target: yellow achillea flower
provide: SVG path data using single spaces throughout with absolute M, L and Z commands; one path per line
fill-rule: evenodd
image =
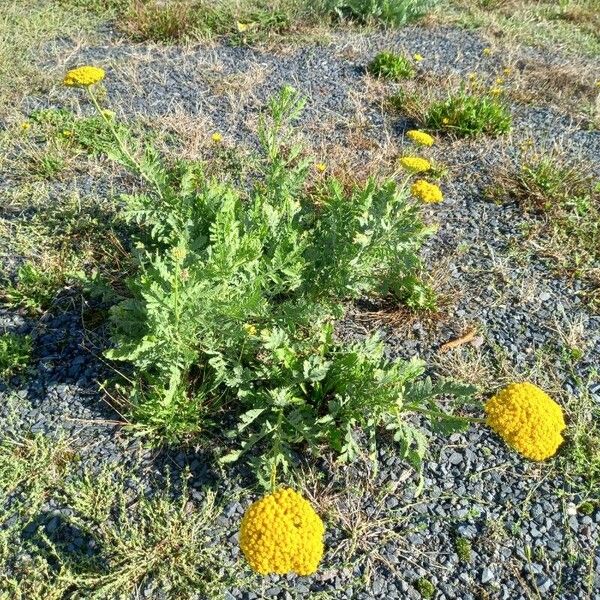
M 257 329 L 255 325 L 246 323 L 243 326 L 244 331 L 249 335 L 252 336 L 256 335 L 257 331 Z
M 507 444 L 529 459 L 541 461 L 553 456 L 563 441 L 562 432 L 566 427 L 561 407 L 542 390 L 533 384 L 526 382 L 509 384 L 488 401 L 485 407 L 487 424 L 505 440 Z
M 253 570 L 261 574 L 277 573 L 284 574 L 293 572 L 299 575 L 309 575 L 315 572 L 322 557 L 324 549 L 323 541 L 324 525 L 308 501 L 292 489 L 281 489 L 253 503 L 246 512 L 242 520 L 240 535 L 240 547 Z
M 498 96 L 502 94 L 503 93 L 503 89 L 499 87 L 494 87 L 490 89 L 489 93 L 493 96 Z
M 223 137 L 222 136 L 219 132 L 216 132 L 212 134 L 211 138 L 213 142 L 217 144 L 221 142 L 222 142 Z
M 422 179 L 418 179 L 411 187 L 411 194 L 420 200 L 425 203 L 440 203 L 443 199 L 443 195 L 441 189 L 436 185 L 428 182 Z
M 400 159 L 400 163 L 403 168 L 412 173 L 418 173 L 427 171 L 431 169 L 431 163 L 427 160 L 423 158 L 419 157 L 408 156 Z
M 25 121 L 21 123 L 21 129 L 24 131 L 26 131 L 30 129 L 32 124 L 27 121 Z
M 236 23 L 238 32 L 243 33 L 249 30 L 250 24 L 237 21 L 239 22 Z
M 327 167 L 325 163 L 316 163 L 315 166 L 316 171 L 317 171 L 320 173 L 322 173 L 326 171 Z
M 102 68 L 91 66 L 82 66 L 68 71 L 63 81 L 66 86 L 75 87 L 87 87 L 98 83 L 103 80 L 105 76 L 105 72 Z
M 425 132 L 418 130 L 409 130 L 406 135 L 410 140 L 419 145 L 426 146 L 432 146 L 435 140 L 433 137 Z
M 416 53 L 414 54 L 413 55 L 413 59 L 415 62 L 419 62 L 423 60 L 424 58 L 423 56 L 417 53 Z
M 487 47 L 483 49 L 482 53 L 484 56 L 488 56 L 491 55 L 492 51 L 491 48 Z

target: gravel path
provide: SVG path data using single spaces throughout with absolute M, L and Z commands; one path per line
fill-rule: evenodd
M 414 581 L 424 576 L 434 584 L 438 599 L 494 598 L 516 600 L 523 598 L 600 599 L 600 509 L 586 516 L 575 509 L 581 499 L 555 467 L 528 463 L 509 451 L 486 428 L 473 427 L 469 432 L 433 441 L 424 474 L 425 488 L 421 497 L 413 498 L 414 475 L 391 447 L 382 447 L 379 473 L 374 478 L 374 489 L 387 491 L 379 501 L 376 494 L 361 494 L 361 479 L 352 469 L 328 471 L 326 495 L 341 499 L 351 480 L 358 491 L 350 502 L 356 515 L 370 516 L 375 533 L 385 518 L 393 519 L 389 542 L 381 531 L 355 566 L 342 565 L 343 556 L 329 558 L 315 578 L 268 579 L 262 594 L 231 589 L 230 598 L 312 598 L 317 591 L 329 591 L 332 598 L 419 598 Z M 426 248 L 426 260 L 453 296 L 445 318 L 428 325 L 418 321 L 396 327 L 381 323 L 390 354 L 408 357 L 417 353 L 440 368 L 458 367 L 437 352 L 440 345 L 475 324 L 481 335 L 478 347 L 457 354 L 490 365 L 499 352 L 517 373 L 533 372 L 574 393 L 574 383 L 560 358 L 560 349 L 570 343 L 581 345 L 585 355 L 574 368 L 586 382 L 600 362 L 600 317 L 589 313 L 579 297 L 582 283 L 558 277 L 538 259 L 518 257 L 511 249 L 522 244 L 522 215 L 516 206 L 491 204 L 481 192 L 498 158 L 529 136 L 539 142 L 558 141 L 568 150 L 600 166 L 600 132 L 586 130 L 556 109 L 514 105 L 515 129 L 509 139 L 444 143 L 434 148 L 434 156 L 450 168 L 445 201 L 427 216 L 441 226 Z M 366 94 L 364 67 L 377 51 L 390 48 L 423 54 L 422 69 L 438 76 L 475 71 L 496 73 L 510 56 L 482 57 L 488 43 L 476 34 L 460 30 L 408 28 L 395 33 L 339 36 L 331 45 L 275 53 L 222 45 L 185 49 L 124 44 L 107 33 L 103 44 L 92 48 L 72 48 L 67 40 L 54 47 L 46 61 L 50 67 L 89 63 L 107 67 L 109 103 L 124 118 L 169 119 L 174 113 L 188 115 L 191 134 L 207 137 L 217 129 L 228 138 L 253 144 L 259 108 L 284 82 L 290 83 L 310 98 L 300 127 L 314 148 L 345 147 L 356 132 L 356 121 L 367 141 L 350 161 L 375 161 L 387 142 L 401 149 L 403 122 L 384 111 L 371 86 Z M 120 419 L 97 392 L 97 383 L 111 374 L 100 358 L 105 332 L 84 330 L 79 312 L 71 310 L 33 322 L 6 310 L 0 311 L 0 329 L 33 333 L 36 345 L 35 376 L 0 389 L 0 417 L 11 414 L 9 429 L 27 428 L 34 432 L 66 431 L 82 449 L 88 463 L 130 462 L 142 452 L 142 466 L 149 474 L 190 465 L 196 486 L 216 479 L 210 465 L 192 452 L 148 452 L 111 422 Z M 359 337 L 378 326 L 378 319 L 357 306 L 340 326 L 340 336 Z M 24 111 L 45 105 L 72 106 L 74 95 L 57 87 L 49 98 L 28 98 Z M 234 534 L 246 503 L 227 506 L 222 523 Z M 458 558 L 456 538 L 468 539 L 472 547 L 471 563 Z M 342 531 L 330 528 L 326 540 L 330 555 L 345 539 Z M 557 62 L 532 50 L 522 48 L 518 58 Z M 357 580 L 367 574 L 369 556 L 374 566 L 367 588 L 361 592 Z M 243 473 L 233 472 L 222 488 L 238 489 Z M 600 402 L 600 382 L 591 380 L 588 387 L 594 402 Z M 585 583 L 590 577 L 596 581 L 590 596 Z M 467 364 L 462 374 L 473 374 L 474 367 Z

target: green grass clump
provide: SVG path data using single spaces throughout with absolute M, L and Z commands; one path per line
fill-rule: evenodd
M 376 76 L 383 77 L 388 79 L 397 80 L 413 77 L 415 73 L 414 67 L 410 60 L 403 56 L 392 52 L 381 52 L 372 60 L 368 67 L 369 72 Z
M 420 594 L 423 599 L 429 600 L 433 598 L 435 594 L 435 587 L 431 581 L 424 577 L 422 577 L 415 582 L 415 586 L 417 590 Z
M 7 286 L 1 297 L 4 304 L 14 308 L 21 308 L 31 313 L 41 313 L 49 308 L 57 294 L 65 283 L 65 274 L 59 269 L 49 268 L 45 269 L 28 262 L 19 267 L 16 282 Z
M 558 146 L 548 150 L 529 147 L 522 150 L 513 162 L 507 161 L 496 170 L 494 183 L 487 192 L 491 198 L 498 201 L 516 201 L 524 211 L 535 217 L 527 236 L 536 238 L 544 251 L 544 255 L 552 257 L 551 265 L 559 271 L 581 278 L 589 283 L 588 299 L 592 308 L 600 302 L 600 281 L 597 275 L 597 267 L 600 260 L 600 183 L 594 175 L 593 169 L 584 162 L 568 158 Z
M 23 370 L 28 366 L 32 349 L 32 344 L 30 336 L 11 333 L 0 334 L 0 379 L 6 379 Z
M 0 439 L 0 520 L 4 525 L 0 530 L 0 593 L 12 598 L 45 598 L 56 600 L 72 596 L 87 598 L 132 598 L 144 587 L 169 598 L 221 598 L 236 582 L 234 565 L 228 565 L 224 535 L 214 525 L 222 510 L 213 492 L 204 489 L 202 502 L 193 499 L 187 488 L 184 477 L 177 488 L 167 480 L 150 494 L 129 467 L 127 471 L 117 466 L 106 466 L 98 472 L 88 470 L 64 438 L 53 439 L 40 435 L 32 438 Z M 48 532 L 43 523 L 51 518 L 46 511 L 49 502 L 61 509 L 59 536 Z M 80 549 L 69 547 L 60 533 L 62 529 L 76 529 L 89 544 Z
M 507 132 L 511 129 L 512 120 L 509 110 L 503 102 L 489 95 L 475 95 L 464 92 L 460 92 L 441 101 L 434 101 L 428 108 L 423 118 L 425 126 L 431 129 L 443 132 L 447 132 L 460 137 L 474 136 L 484 134 L 496 136 Z

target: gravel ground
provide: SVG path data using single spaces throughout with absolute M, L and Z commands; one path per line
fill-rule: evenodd
M 426 465 L 424 493 L 413 498 L 413 475 L 392 447 L 383 446 L 374 489 L 387 490 L 380 502 L 375 494 L 354 494 L 352 509 L 372 518 L 375 533 L 385 517 L 394 519 L 392 540 L 366 546 L 362 560 L 370 556 L 375 566 L 365 591 L 356 582 L 368 572 L 367 563 L 344 564 L 332 551 L 343 542 L 344 532 L 330 527 L 326 539 L 330 558 L 314 578 L 270 578 L 261 593 L 231 590 L 229 598 L 312 598 L 317 591 L 329 591 L 332 598 L 419 598 L 414 581 L 424 576 L 436 586 L 436 599 L 494 598 L 516 600 L 523 598 L 600 599 L 600 510 L 585 516 L 575 509 L 581 499 L 556 468 L 524 462 L 485 428 L 473 427 L 467 433 L 432 441 L 431 456 Z M 383 322 L 383 334 L 390 354 L 406 357 L 417 354 L 436 364 L 443 360 L 437 352 L 440 344 L 459 335 L 469 325 L 476 325 L 482 336 L 472 354 L 489 358 L 498 348 L 517 373 L 535 371 L 541 350 L 546 357 L 542 370 L 552 370 L 553 380 L 576 392 L 558 351 L 573 335 L 586 351 L 576 370 L 585 380 L 600 361 L 600 318 L 589 313 L 579 297 L 583 284 L 555 276 L 549 266 L 534 258 L 521 260 L 510 249 L 521 244 L 523 217 L 516 206 L 491 204 L 482 197 L 482 186 L 501 154 L 529 136 L 539 142 L 560 141 L 567 150 L 600 165 L 600 132 L 587 131 L 556 109 L 539 106 L 514 106 L 515 128 L 509 139 L 445 143 L 436 147 L 433 155 L 451 169 L 444 202 L 428 216 L 441 226 L 427 246 L 424 256 L 454 296 L 444 318 L 431 324 L 416 321 L 396 328 Z M 107 67 L 108 102 L 124 118 L 167 118 L 174 113 L 185 113 L 206 138 L 216 129 L 229 138 L 252 144 L 259 107 L 287 81 L 310 98 L 300 127 L 315 148 L 345 145 L 358 114 L 365 119 L 363 129 L 375 145 L 364 150 L 367 161 L 382 150 L 376 143 L 386 138 L 401 147 L 404 122 L 385 113 L 365 87 L 364 66 L 378 50 L 393 48 L 423 54 L 422 68 L 435 75 L 484 71 L 495 74 L 508 56 L 482 58 L 487 42 L 476 34 L 460 30 L 408 28 L 395 33 L 338 36 L 331 45 L 274 53 L 223 45 L 183 49 L 124 44 L 107 31 L 103 45 L 75 49 L 67 40 L 53 46 L 46 61 L 50 67 L 89 63 Z M 96 384 L 111 374 L 100 358 L 104 331 L 85 331 L 79 311 L 71 310 L 33 322 L 4 309 L 0 314 L 0 329 L 33 333 L 36 345 L 35 375 L 0 389 L 0 416 L 12 415 L 6 428 L 51 433 L 64 429 L 82 449 L 87 463 L 131 462 L 142 453 L 142 471 L 151 474 L 191 464 L 194 486 L 215 481 L 215 475 L 201 455 L 171 451 L 158 454 L 142 450 L 139 443 L 111 423 L 120 418 L 103 400 Z M 339 328 L 342 337 L 359 337 L 381 324 L 362 307 L 354 307 Z M 327 474 L 331 494 L 343 494 L 350 479 L 360 488 L 361 477 L 351 469 L 332 469 Z M 23 108 L 72 105 L 73 93 L 57 88 L 49 98 L 30 97 Z M 221 522 L 234 535 L 249 497 L 245 503 L 227 506 Z M 455 549 L 456 537 L 471 540 L 472 562 L 460 561 Z M 521 48 L 517 57 L 553 63 L 561 60 Z M 244 472 L 231 471 L 231 481 L 220 481 L 221 488 L 238 489 Z M 600 384 L 591 380 L 589 390 L 595 402 L 600 402 Z M 596 580 L 590 597 L 586 582 Z M 581 65 L 596 70 L 600 64 Z

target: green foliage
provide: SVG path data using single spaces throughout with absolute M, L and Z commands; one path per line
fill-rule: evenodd
M 445 100 L 434 102 L 430 105 L 424 116 L 424 125 L 431 129 L 448 132 L 459 137 L 473 136 L 482 134 L 495 135 L 504 134 L 510 130 L 512 121 L 511 116 L 505 104 L 491 96 L 470 94 L 463 91 L 449 97 Z
M 70 111 L 66 109 L 41 109 L 31 112 L 30 119 L 34 125 L 33 133 L 40 140 L 55 144 L 59 142 L 66 151 L 71 146 L 78 146 L 83 148 L 91 154 L 105 153 L 113 144 L 112 132 L 105 120 L 100 115 L 83 118 L 78 118 Z M 123 129 L 122 125 L 115 123 L 114 125 L 118 131 Z
M 415 586 L 422 598 L 428 600 L 434 597 L 435 593 L 435 588 L 432 582 L 425 577 L 421 577 L 415 582 Z
M 593 514 L 595 510 L 596 507 L 594 502 L 588 501 L 583 501 L 578 507 L 578 512 L 581 514 L 588 516 Z
M 60 273 L 51 269 L 41 269 L 31 263 L 24 263 L 18 270 L 16 283 L 8 285 L 2 295 L 2 301 L 10 307 L 21 308 L 32 313 L 40 313 L 49 308 L 58 292 L 64 285 L 64 278 Z
M 178 0 L 167 2 L 156 0 L 129 1 L 125 7 L 120 7 L 118 25 L 124 32 L 137 41 L 151 40 L 162 43 L 169 43 L 215 35 L 227 35 L 234 42 L 251 43 L 274 33 L 285 33 L 310 26 L 334 21 L 342 18 L 368 24 L 379 23 L 401 26 L 420 18 L 437 4 L 437 0 L 261 0 L 224 0 L 215 3 L 208 0 Z M 67 0 L 92 3 L 97 0 Z M 238 22 L 243 28 L 238 29 Z
M 466 538 L 460 536 L 455 538 L 454 543 L 456 553 L 460 561 L 467 564 L 471 562 L 472 558 L 472 546 L 470 541 Z
M 597 270 L 600 259 L 600 188 L 592 166 L 582 161 L 567 158 L 558 146 L 547 150 L 532 148 L 523 149 L 514 161 L 506 161 L 496 170 L 494 185 L 488 189 L 488 195 L 495 201 L 516 201 L 524 211 L 534 214 L 539 223 L 540 235 L 537 240 L 545 255 L 551 257 L 550 265 L 555 269 L 588 280 L 588 299 L 593 309 L 600 294 L 600 281 L 597 275 Z
M 150 40 L 162 43 L 173 43 L 181 40 L 192 39 L 214 35 L 229 35 L 232 41 L 252 42 L 274 32 L 278 33 L 289 30 L 293 23 L 300 25 L 303 20 L 310 20 L 313 16 L 313 7 L 292 0 L 279 0 L 275 2 L 242 0 L 234 2 L 228 1 L 216 3 L 205 0 L 182 0 L 166 3 L 154 0 L 143 2 L 131 2 L 123 12 L 119 21 L 120 26 L 129 36 L 138 41 Z M 238 30 L 238 22 L 245 26 L 244 31 Z M 314 7 L 319 12 L 319 7 Z
M 396 26 L 402 26 L 421 18 L 437 4 L 437 0 L 330 0 L 329 7 L 342 17 L 353 19 L 363 22 L 375 21 Z
M 31 338 L 29 336 L 10 333 L 5 333 L 0 335 L 0 379 L 6 379 L 18 372 L 26 368 L 29 362 L 32 346 Z
M 67 597 L 96 598 L 132 598 L 144 587 L 171 599 L 200 597 L 219 599 L 234 585 L 233 565 L 228 564 L 222 532 L 213 525 L 223 509 L 212 491 L 202 490 L 203 499 L 199 503 L 188 491 L 184 476 L 177 490 L 167 480 L 150 495 L 131 470 L 107 465 L 99 473 L 85 469 L 64 438 L 37 437 L 0 441 L 0 548 L 0 597 L 60 600 Z M 78 551 L 68 547 L 61 534 L 52 534 L 42 525 L 49 503 L 60 508 L 61 529 L 74 529 L 95 548 L 94 554 L 86 547 Z
M 249 188 L 205 176 L 201 163 L 180 163 L 167 167 L 153 148 L 120 139 L 109 155 L 139 172 L 148 185 L 144 193 L 124 196 L 124 219 L 141 227 L 137 248 L 138 274 L 131 282 L 131 296 L 112 311 L 114 347 L 107 356 L 134 363 L 137 375 L 129 397 L 133 416 L 146 430 L 176 442 L 206 429 L 221 407 L 239 415 L 239 425 L 228 434 L 240 447 L 224 459 L 233 460 L 255 447 L 264 455 L 257 465 L 265 484 L 279 466 L 286 470 L 299 446 L 314 449 L 326 442 L 346 461 L 356 455 L 355 427 L 364 429 L 374 455 L 376 428 L 388 428 L 408 459 L 418 466 L 426 448 L 425 437 L 403 420 L 404 401 L 414 410 L 425 408 L 437 418 L 448 419 L 431 401 L 439 394 L 467 395 L 470 389 L 414 381 L 424 372 L 420 362 L 388 361 L 383 357 L 383 346 L 375 338 L 346 348 L 333 340 L 333 321 L 344 313 L 344 302 L 367 295 L 414 297 L 419 248 L 427 232 L 415 207 L 393 181 L 370 181 L 349 193 L 333 178 L 311 193 L 306 185 L 311 160 L 293 140 L 292 122 L 299 117 L 305 102 L 292 88 L 286 87 L 270 103 L 258 129 L 263 155 Z
M 398 80 L 413 77 L 415 73 L 414 67 L 410 60 L 403 56 L 392 52 L 382 52 L 377 54 L 368 66 L 368 70 L 374 75 L 394 80 Z

